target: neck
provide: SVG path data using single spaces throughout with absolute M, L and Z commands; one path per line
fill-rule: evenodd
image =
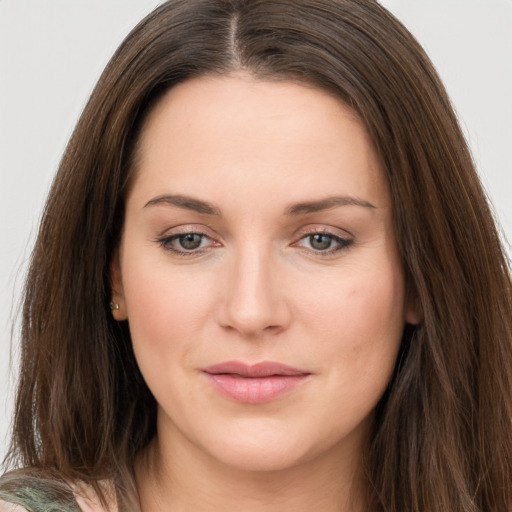
M 214 510 L 254 512 L 264 510 L 268 512 L 309 512 L 316 509 L 325 512 L 361 512 L 365 510 L 364 495 L 365 486 L 361 466 L 360 450 L 347 453 L 340 447 L 334 447 L 321 456 L 308 460 L 304 460 L 283 469 L 268 471 L 258 471 L 229 466 L 210 456 L 177 433 L 170 437 L 160 434 L 137 459 L 136 476 L 142 512 L 158 512 L 172 509 L 176 512 L 188 511 L 203 512 Z

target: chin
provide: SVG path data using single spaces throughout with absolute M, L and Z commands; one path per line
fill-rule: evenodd
M 276 449 L 273 447 L 263 446 L 249 446 L 239 443 L 232 445 L 231 449 L 220 453 L 211 453 L 218 461 L 231 468 L 238 471 L 251 472 L 271 472 L 282 471 L 293 467 L 299 465 L 307 459 L 306 455 L 301 451 L 290 449 Z
M 252 472 L 268 472 L 285 470 L 319 457 L 328 446 L 321 446 L 312 439 L 309 443 L 307 434 L 297 429 L 293 430 L 282 426 L 260 424 L 258 428 L 251 428 L 243 429 L 241 425 L 222 436 L 216 436 L 203 439 L 203 450 L 207 452 L 215 459 L 222 464 L 236 470 Z

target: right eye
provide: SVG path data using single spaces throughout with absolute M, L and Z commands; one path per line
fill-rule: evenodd
M 203 233 L 187 232 L 164 237 L 158 240 L 161 245 L 165 250 L 178 254 L 185 255 L 198 253 L 208 247 L 213 245 L 215 243 L 208 236 Z

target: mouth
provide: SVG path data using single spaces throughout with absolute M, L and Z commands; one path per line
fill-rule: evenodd
M 236 361 L 229 361 L 206 367 L 201 370 L 215 390 L 225 397 L 242 403 L 253 404 L 258 404 L 272 401 L 283 395 L 292 391 L 305 381 L 312 374 L 310 372 L 276 362 L 266 361 L 251 365 Z

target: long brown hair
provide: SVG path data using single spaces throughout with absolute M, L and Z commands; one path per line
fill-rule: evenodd
M 387 172 L 393 200 L 396 230 L 409 293 L 423 314 L 419 326 L 406 326 L 394 375 L 377 408 L 371 442 L 365 454 L 371 511 L 400 512 L 450 511 L 455 512 L 512 511 L 512 289 L 510 272 L 488 204 L 447 95 L 426 55 L 408 31 L 374 0 L 171 0 L 155 10 L 131 32 L 108 64 L 80 119 L 63 158 L 46 205 L 25 288 L 22 333 L 22 359 L 9 464 L 57 471 L 63 480 L 82 480 L 94 484 L 107 477 L 134 494 L 132 469 L 135 455 L 155 436 L 156 403 L 137 368 L 126 323 L 115 323 L 110 314 L 109 265 L 122 229 L 125 194 L 130 183 L 139 129 L 151 107 L 172 86 L 197 75 L 226 73 L 242 69 L 259 78 L 301 81 L 328 90 L 352 107 L 364 121 Z

